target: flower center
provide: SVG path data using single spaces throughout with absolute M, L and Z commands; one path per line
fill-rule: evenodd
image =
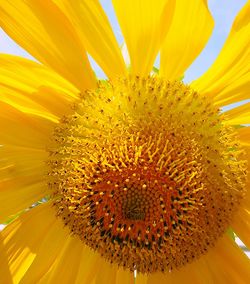
M 242 152 L 233 129 L 228 126 L 220 113 L 207 98 L 196 93 L 189 87 L 180 82 L 170 82 L 154 77 L 141 78 L 137 77 L 119 79 L 113 82 L 101 82 L 97 90 L 86 92 L 75 106 L 73 115 L 63 118 L 55 131 L 50 151 L 48 182 L 58 215 L 62 218 L 73 234 L 77 235 L 84 243 L 100 253 L 104 258 L 125 268 L 143 273 L 158 271 L 166 271 L 180 267 L 204 254 L 226 230 L 244 194 L 245 180 L 245 163 L 242 159 Z

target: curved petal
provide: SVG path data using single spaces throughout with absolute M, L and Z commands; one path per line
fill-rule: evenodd
M 19 283 L 23 276 L 34 260 L 43 240 L 46 238 L 50 231 L 56 229 L 56 217 L 52 218 L 52 210 L 48 204 L 42 204 L 23 214 L 10 224 L 0 233 L 1 245 L 2 248 L 0 256 L 0 270 L 1 280 L 4 283 Z M 57 231 L 58 238 L 60 238 L 60 231 Z M 8 267 L 8 274 L 6 274 L 6 267 Z M 52 246 L 56 245 L 56 242 L 52 244 L 50 245 Z M 12 281 L 8 282 L 11 277 Z
M 197 80 L 192 83 L 192 87 L 212 97 L 218 106 L 222 106 L 249 98 L 250 78 L 250 48 L 249 50 L 250 42 L 250 2 L 248 1 L 236 18 L 233 25 L 229 36 L 225 43 L 225 44 L 214 64 L 210 67 L 206 73 Z
M 30 149 L 18 149 L 18 155 L 9 153 L 14 157 L 9 158 L 8 155 L 6 165 L 7 166 L 1 167 L 0 172 L 0 223 L 5 221 L 13 215 L 17 214 L 22 211 L 31 206 L 36 202 L 40 200 L 49 193 L 45 182 L 44 181 L 45 171 L 43 158 L 46 154 L 41 151 L 37 151 Z M 0 165 L 2 165 L 3 161 L 0 161 Z M 0 152 L 2 154 L 4 150 Z
M 136 284 L 147 284 L 148 278 L 148 276 L 144 274 L 137 274 L 136 280 Z
M 95 86 L 95 79 L 89 63 L 85 49 L 81 44 L 74 31 L 70 22 L 56 5 L 51 1 L 46 0 L 44 1 L 40 0 L 36 1 L 32 0 L 23 1 L 19 0 L 14 3 L 10 1 L 0 0 L 0 25 L 15 41 L 41 62 L 49 66 L 76 86 L 81 91 Z
M 38 251 L 37 262 L 36 259 L 23 279 L 20 283 L 26 283 L 31 282 L 36 283 L 40 283 L 40 278 L 45 279 L 47 284 L 62 283 L 75 283 L 81 260 L 83 245 L 78 238 L 74 237 L 66 236 L 65 237 L 63 233 L 64 239 L 62 237 L 60 244 L 61 249 L 57 251 L 57 254 L 55 258 L 54 263 L 49 267 L 47 262 L 48 273 L 44 268 L 47 258 L 49 254 L 41 252 L 40 255 Z M 44 251 L 49 248 L 44 247 Z M 40 265 L 37 264 L 40 263 Z
M 13 145 L 23 147 L 45 150 L 46 145 L 48 145 L 50 136 L 54 126 L 55 126 L 55 123 L 48 119 L 41 116 L 36 115 L 29 113 L 25 113 L 20 111 L 14 107 L 4 102 L 0 101 L 0 110 L 1 108 L 0 117 L 0 145 Z
M 206 261 L 210 270 L 213 275 L 214 283 L 248 283 L 250 278 L 250 261 L 244 253 L 232 239 L 226 235 L 221 239 L 220 239 L 215 247 L 211 249 L 206 257 Z
M 176 1 L 176 6 L 173 18 L 172 23 L 162 46 L 160 56 L 160 75 L 161 75 L 168 79 L 179 79 L 188 67 L 201 52 L 208 40 L 212 32 L 214 24 L 213 19 L 207 7 L 207 1 L 201 0 L 193 0 L 189 1 L 183 0 Z
M 72 101 L 76 100 L 78 92 L 71 84 L 51 70 L 35 62 L 15 56 L 3 54 L 0 54 L 0 89 L 1 95 L 0 100 L 5 102 L 25 112 L 36 114 L 46 117 L 54 121 L 58 121 L 58 118 L 68 113 L 69 111 L 69 107 Z
M 47 155 L 45 149 L 49 142 L 50 134 L 55 124 L 50 120 L 41 116 L 36 115 L 29 113 L 23 113 L 10 105 L 0 101 L 0 106 L 1 110 L 0 115 L 0 152 L 1 156 L 0 163 L 0 194 L 1 210 L 0 208 L 1 221 L 6 221 L 6 218 L 23 210 L 30 206 L 35 202 L 39 200 L 47 194 L 46 187 L 44 180 L 45 170 L 44 163 L 47 159 Z
M 116 284 L 116 276 L 117 270 L 115 266 L 105 261 L 104 259 L 100 258 L 99 263 L 100 270 L 98 272 L 96 277 L 95 284 L 105 284 L 107 283 L 112 284 Z
M 159 0 L 155 1 L 147 0 L 139 0 L 135 1 L 131 0 L 123 1 L 117 0 L 113 0 L 113 3 L 117 17 L 123 33 L 130 57 L 131 65 L 131 73 L 138 75 L 148 75 L 153 66 L 154 62 L 163 40 L 169 28 L 174 10 L 175 4 L 175 0 Z
M 239 139 L 240 139 L 242 145 L 250 148 L 250 127 L 243 127 L 241 128 L 240 128 L 237 130 L 239 135 Z
M 228 119 L 228 123 L 231 125 L 249 124 L 250 122 L 250 102 L 237 107 L 236 107 L 226 112 L 225 113 Z
M 250 233 L 250 207 L 249 205 L 249 210 L 245 208 L 241 208 L 234 220 L 232 227 L 237 236 L 241 239 L 244 244 L 250 249 L 250 237 L 249 239 Z
M 119 284 L 124 284 L 133 283 L 134 279 L 134 274 L 132 272 L 125 270 L 124 270 L 121 268 L 117 270 L 116 277 L 116 282 L 114 283 Z
M 68 231 L 63 227 L 63 223 L 58 219 L 56 217 L 56 212 L 49 202 L 37 207 L 20 216 L 17 221 L 21 220 L 20 229 L 13 236 L 12 243 L 18 238 L 22 239 L 17 244 L 16 250 L 22 251 L 24 247 L 30 247 L 30 242 L 35 243 L 31 251 L 34 255 L 31 263 L 27 266 L 23 268 L 22 275 L 19 283 L 39 283 L 40 278 L 48 271 L 60 255 L 60 252 L 64 250 L 65 246 L 68 242 L 70 235 Z M 39 241 L 33 240 L 33 231 L 39 233 Z M 39 226 L 47 228 L 42 232 L 36 228 Z M 27 220 L 27 225 L 23 226 L 23 220 Z M 17 267 L 16 271 L 18 274 L 21 267 Z M 13 262 L 18 260 L 13 255 Z M 39 211 L 39 215 L 37 218 L 36 212 Z M 10 232 L 14 230 L 10 227 Z
M 96 276 L 100 269 L 99 263 L 100 259 L 100 255 L 94 252 L 90 249 L 87 247 L 85 247 L 82 253 L 81 262 L 80 260 L 80 265 L 76 281 L 75 283 L 78 284 L 94 284 L 96 279 Z
M 72 1 L 64 0 L 54 0 L 58 5 L 61 8 L 71 21 L 82 42 L 89 54 L 93 57 L 109 78 L 125 75 L 126 71 L 125 64 L 118 45 L 107 17 L 98 0 L 86 1 L 76 0 Z

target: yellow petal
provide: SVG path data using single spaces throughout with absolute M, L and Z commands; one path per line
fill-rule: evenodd
M 116 278 L 117 268 L 113 265 L 104 260 L 104 259 L 101 258 L 100 257 L 98 266 L 99 264 L 100 269 L 97 274 L 95 284 L 108 284 L 106 283 L 112 284 L 116 284 Z
M 250 210 L 249 210 L 245 208 L 241 208 L 234 220 L 232 227 L 234 231 L 237 235 L 248 248 L 250 248 Z M 250 209 L 250 206 L 249 207 Z
M 99 263 L 101 256 L 97 253 L 93 252 L 93 250 L 92 250 L 87 247 L 86 246 L 83 250 L 80 262 L 80 265 L 76 281 L 75 283 L 78 284 L 90 284 L 95 281 L 96 276 L 97 274 L 101 269 L 100 265 L 99 267 Z
M 242 145 L 246 147 L 250 147 L 250 127 L 243 127 L 238 129 L 236 130 L 238 130 L 239 138 L 241 142 Z
M 126 284 L 133 283 L 134 279 L 134 273 L 131 272 L 127 270 L 124 270 L 121 268 L 117 270 L 116 277 L 116 282 L 114 283 L 119 284 Z M 137 281 L 136 282 L 137 284 Z
M 229 236 L 225 235 L 222 239 L 220 239 L 215 247 L 211 249 L 206 257 L 206 259 L 209 268 L 212 272 L 215 282 L 213 283 L 244 283 L 248 283 L 250 278 L 250 261 L 244 253 L 238 246 Z M 217 280 L 220 279 L 220 281 Z
M 49 138 L 55 124 L 51 121 L 40 116 L 35 115 L 26 113 L 26 114 L 9 105 L 5 103 L 0 101 L 0 110 L 1 108 L 0 117 L 0 145 L 15 145 L 17 146 L 44 150 L 46 146 L 49 142 Z
M 29 245 L 29 235 L 32 237 L 33 230 L 35 230 L 35 226 L 34 223 L 39 224 L 43 227 L 43 224 L 48 224 L 52 223 L 54 225 L 48 228 L 45 234 L 41 235 L 41 238 L 39 244 L 36 244 L 35 251 L 34 249 L 35 256 L 31 264 L 26 270 L 20 283 L 39 283 L 39 280 L 53 267 L 60 257 L 61 252 L 65 249 L 65 245 L 68 244 L 69 238 L 71 238 L 70 234 L 67 228 L 64 227 L 62 221 L 58 218 L 56 218 L 56 212 L 54 208 L 52 208 L 50 203 L 46 203 L 38 206 L 43 206 L 44 210 L 41 220 L 36 219 L 32 214 L 33 209 L 27 213 L 30 213 L 32 222 L 29 227 L 26 231 L 27 236 L 28 234 L 27 240 L 24 240 L 24 244 Z
M 250 2 L 248 1 L 236 18 L 233 25 L 229 36 L 225 43 L 225 44 L 214 64 L 210 67 L 206 73 L 197 80 L 192 83 L 193 88 L 198 89 L 199 91 L 212 97 L 217 105 L 221 106 L 240 101 L 249 98 L 250 78 L 250 48 L 249 50 L 250 42 Z
M 1 96 L 0 101 L 6 103 L 24 113 L 30 114 L 41 117 L 55 123 L 57 123 L 59 119 L 59 117 L 54 115 L 53 113 L 41 105 L 29 98 L 28 98 L 30 95 L 38 100 L 40 99 L 42 90 L 32 93 L 28 93 L 26 94 L 16 90 L 10 87 L 6 87 L 6 86 L 0 84 L 0 91 L 2 95 Z M 43 92 L 44 96 L 43 95 L 45 101 L 47 96 L 46 92 Z
M 16 1 L 15 4 L 9 1 L 0 0 L 0 25 L 6 32 L 13 39 L 21 46 L 41 62 L 49 66 L 72 83 L 81 90 L 95 86 L 95 79 L 88 60 L 86 52 L 78 38 L 70 22 L 56 5 L 51 1 L 44 1 L 40 0 L 36 1 L 31 0 L 25 1 Z
M 109 78 L 112 78 L 116 76 L 120 76 L 125 74 L 126 70 L 125 64 L 118 45 L 107 17 L 98 0 L 86 1 L 76 0 L 72 1 L 64 0 L 54 0 L 58 5 L 70 19 L 78 34 L 80 39 L 88 52 L 100 66 Z
M 136 284 L 147 284 L 148 279 L 148 275 L 142 274 L 138 273 L 140 274 L 137 274 L 136 280 Z
M 190 65 L 203 49 L 209 38 L 213 29 L 214 24 L 213 19 L 207 7 L 207 1 L 201 0 L 194 0 L 188 1 L 184 0 L 176 1 L 176 7 L 171 26 L 168 32 L 161 49 L 160 59 L 160 74 L 168 79 L 176 79 L 180 78 L 188 67 Z
M 25 112 L 36 114 L 46 117 L 52 120 L 59 120 L 56 118 L 63 116 L 69 111 L 69 107 L 72 101 L 76 99 L 78 90 L 61 77 L 51 70 L 35 62 L 15 56 L 0 54 L 0 88 L 1 96 L 0 100 L 5 102 Z
M 123 1 L 117 0 L 113 0 L 113 3 L 117 17 L 123 33 L 130 57 L 131 65 L 131 73 L 138 75 L 147 75 L 151 70 L 160 47 L 169 28 L 174 10 L 175 1 L 171 0 L 158 0 L 154 1 L 148 0 L 139 0 L 135 1 L 131 0 Z
M 63 283 L 75 283 L 79 268 L 81 260 L 82 252 L 84 246 L 82 242 L 77 237 L 71 236 L 73 237 L 66 238 L 62 247 L 62 248 L 58 254 L 54 263 L 51 267 L 47 274 L 46 279 L 46 284 Z M 31 265 L 29 274 L 33 270 Z M 28 273 L 26 279 L 30 281 Z M 33 279 L 34 283 L 39 280 Z
M 54 224 L 43 238 L 40 245 L 36 251 L 36 256 L 23 277 L 20 284 L 33 283 L 47 284 L 62 283 L 67 283 L 92 284 L 96 275 L 101 268 L 98 266 L 100 258 L 99 254 L 95 253 L 83 244 L 78 238 L 71 235 L 67 227 L 65 227 L 60 219 L 55 217 L 55 210 L 48 205 L 46 205 L 48 211 L 48 215 L 44 221 L 45 223 L 49 219 L 53 220 Z
M 226 86 L 220 91 L 218 96 L 217 97 L 215 93 L 212 93 L 212 96 L 214 96 L 214 101 L 215 105 L 220 106 L 224 106 L 229 104 L 238 102 L 240 101 L 249 99 L 249 95 L 248 91 L 250 86 L 249 83 L 250 75 L 249 77 L 249 72 L 236 79 L 235 77 L 235 80 L 230 84 Z M 206 91 L 205 92 L 208 94 Z
M 13 284 L 11 273 L 9 269 L 8 258 L 8 257 L 5 250 L 3 243 L 4 240 L 3 239 L 1 232 L 0 233 L 0 249 L 1 253 L 0 260 L 0 265 L 1 280 L 5 282 L 3 283 L 9 284 Z
M 32 175 L 39 178 L 44 179 L 44 175 L 46 172 L 45 162 L 47 159 L 48 154 L 44 151 L 39 149 L 19 147 L 6 145 L 0 147 L 0 169 L 1 167 L 0 176 L 1 180 L 5 178 L 6 179 L 13 177 L 18 177 L 23 176 Z
M 43 240 L 47 235 L 49 231 L 54 229 L 56 225 L 54 223 L 56 219 L 55 218 L 51 218 L 52 210 L 47 204 L 43 204 L 23 214 L 5 228 L 0 234 L 1 243 L 0 266 L 1 281 L 4 283 L 8 283 L 8 277 L 12 279 L 14 284 L 19 283 L 30 266 L 36 257 L 36 255 Z M 6 267 L 8 267 L 9 273 L 5 275 Z M 51 244 L 52 248 L 56 243 Z M 30 283 L 38 283 L 36 282 L 27 282 Z
M 70 96 L 74 95 L 78 92 L 76 88 L 70 83 L 51 69 L 36 62 L 28 59 L 13 55 L 7 54 L 0 54 L 0 82 L 7 86 L 11 86 L 26 92 L 30 92 L 37 89 L 41 86 L 45 86 L 50 87 L 56 90 L 66 93 Z
M 43 176 L 38 177 L 34 177 L 31 172 L 30 174 L 23 177 L 18 177 L 10 179 L 1 180 L 0 187 L 0 201 L 1 205 L 0 210 L 0 223 L 5 222 L 14 215 L 25 210 L 27 208 L 31 206 L 36 202 L 40 200 L 48 194 L 46 183 L 42 180 Z
M 1 182 L 0 195 L 1 208 L 0 210 L 1 222 L 5 221 L 9 216 L 24 210 L 48 194 L 46 184 L 44 181 L 45 170 L 44 163 L 46 161 L 47 155 L 45 148 L 48 144 L 50 132 L 54 124 L 47 120 L 38 116 L 34 117 L 30 115 L 21 112 L 7 104 L 0 102 L 1 111 L 0 114 L 0 142 L 1 146 L 0 151 L 1 156 L 0 161 L 0 178 Z
M 238 107 L 236 107 L 226 112 L 225 113 L 228 119 L 228 123 L 231 125 L 249 124 L 250 122 L 250 103 L 246 103 Z

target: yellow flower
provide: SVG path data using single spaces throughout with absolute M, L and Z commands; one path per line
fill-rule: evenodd
M 235 20 L 228 38 L 218 58 L 206 73 L 188 86 L 180 81 L 181 76 L 205 46 L 213 28 L 213 21 L 205 0 L 155 0 L 125 1 L 113 0 L 113 4 L 129 53 L 131 65 L 128 71 L 105 13 L 97 0 L 25 0 L 10 1 L 0 0 L 0 21 L 2 28 L 17 42 L 41 63 L 8 55 L 0 54 L 0 124 L 1 164 L 0 223 L 17 216 L 0 234 L 0 282 L 4 284 L 13 283 L 133 283 L 133 272 L 137 271 L 136 283 L 248 283 L 250 278 L 249 261 L 230 235 L 232 231 L 250 248 L 250 197 L 249 178 L 250 128 L 242 126 L 250 123 L 249 102 L 223 113 L 220 107 L 249 98 L 250 67 L 250 1 L 245 5 Z M 90 67 L 87 51 L 106 73 L 109 80 L 98 81 Z M 153 64 L 160 51 L 160 73 L 152 75 Z

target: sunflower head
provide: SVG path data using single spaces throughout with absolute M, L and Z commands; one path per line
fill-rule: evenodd
M 197 258 L 207 251 L 227 229 L 232 219 L 232 214 L 239 205 L 244 193 L 246 163 L 242 160 L 243 154 L 233 128 L 225 125 L 223 116 L 208 98 L 199 94 L 179 81 L 170 82 L 158 77 L 136 77 L 132 76 L 111 81 L 100 82 L 97 90 L 86 92 L 75 106 L 73 114 L 63 118 L 54 133 L 54 140 L 50 149 L 48 181 L 58 214 L 74 234 L 78 235 L 82 241 L 98 252 L 111 262 L 132 270 L 136 269 L 140 272 L 147 273 L 178 268 Z
M 212 32 L 214 24 L 206 0 L 125 0 L 111 0 L 114 8 L 130 61 L 127 65 L 102 5 L 112 5 L 108 1 L 60 0 L 24 0 L 12 1 L 0 0 L 0 27 L 37 60 L 33 61 L 14 56 L 0 54 L 0 221 L 13 220 L 0 234 L 0 283 L 73 283 L 83 284 L 96 283 L 123 284 L 132 283 L 135 271 L 139 283 L 248 283 L 250 278 L 249 261 L 228 232 L 235 232 L 246 245 L 250 248 L 250 182 L 250 148 L 249 105 L 243 100 L 249 99 L 250 27 L 250 0 L 243 8 L 235 20 L 228 38 L 217 59 L 200 78 L 188 84 L 182 82 L 183 75 L 204 47 Z M 104 71 L 106 80 L 98 80 L 92 69 L 93 61 Z M 234 103 L 232 109 L 224 107 Z M 153 65 L 159 63 L 159 70 Z

